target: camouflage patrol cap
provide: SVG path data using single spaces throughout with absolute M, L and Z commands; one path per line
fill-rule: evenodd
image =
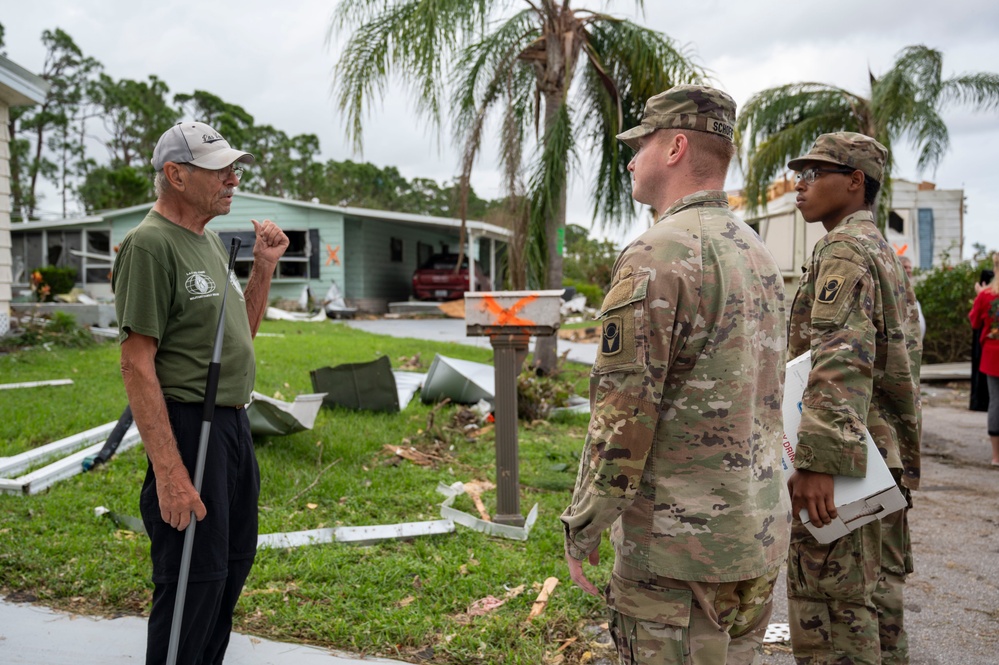
M 716 89 L 699 85 L 677 85 L 670 89 L 652 97 L 647 100 L 640 125 L 617 135 L 617 138 L 633 149 L 638 150 L 640 138 L 651 134 L 658 129 L 687 129 L 711 133 L 733 140 L 736 111 L 736 104 L 728 94 Z
M 852 132 L 837 132 L 820 135 L 813 144 L 808 154 L 788 162 L 787 167 L 792 170 L 800 171 L 806 162 L 811 161 L 830 163 L 862 171 L 867 176 L 882 183 L 888 153 L 886 148 L 872 137 Z

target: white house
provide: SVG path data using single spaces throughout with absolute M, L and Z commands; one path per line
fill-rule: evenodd
M 10 230 L 11 218 L 10 147 L 9 125 L 10 117 L 9 108 L 19 106 L 29 106 L 43 102 L 49 87 L 45 81 L 4 57 L 0 54 L 0 335 L 6 334 L 10 327 L 10 312 L 12 273 L 11 240 Z

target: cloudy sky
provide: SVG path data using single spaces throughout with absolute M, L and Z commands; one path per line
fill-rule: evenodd
M 8 58 L 31 70 L 40 72 L 45 61 L 40 32 L 58 27 L 69 33 L 85 53 L 99 60 L 111 77 L 141 79 L 155 73 L 174 93 L 207 90 L 250 111 L 258 123 L 270 124 L 290 134 L 313 133 L 320 137 L 324 159 L 360 159 L 398 167 L 405 176 L 450 180 L 458 173 L 458 161 L 447 132 L 439 137 L 415 112 L 413 100 L 402 87 L 393 87 L 384 101 L 374 105 L 366 123 L 363 156 L 353 154 L 344 137 L 343 123 L 330 96 L 331 74 L 343 36 L 326 37 L 334 0 L 293 0 L 284 4 L 267 0 L 243 0 L 237 3 L 115 0 L 87 3 L 76 0 L 32 0 L 12 3 L 3 14 Z M 660 30 L 685 45 L 714 75 L 714 84 L 730 93 L 740 105 L 760 89 L 796 81 L 820 81 L 868 95 L 868 69 L 879 75 L 891 66 L 895 55 L 906 45 L 923 44 L 943 51 L 945 76 L 978 71 L 999 71 L 999 4 L 991 0 L 950 0 L 944 3 L 921 0 L 841 0 L 827 3 L 762 0 L 647 0 L 643 16 L 633 0 L 574 0 L 573 6 L 604 10 Z M 999 167 L 999 110 L 977 114 L 955 107 L 944 112 L 951 136 L 951 149 L 936 172 L 917 174 L 913 154 L 897 145 L 897 178 L 934 180 L 939 188 L 964 189 L 966 200 L 964 257 L 969 256 L 973 242 L 999 249 Z M 584 169 L 574 180 L 570 193 L 569 222 L 589 226 L 592 183 Z M 499 179 L 488 146 L 472 182 L 480 196 L 499 197 Z M 639 230 L 635 227 L 611 234 L 615 240 L 627 240 Z M 741 185 L 738 173 L 731 174 L 729 187 Z

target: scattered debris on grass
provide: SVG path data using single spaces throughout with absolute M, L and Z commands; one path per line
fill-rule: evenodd
M 502 598 L 498 598 L 492 595 L 473 601 L 465 611 L 451 616 L 458 624 L 469 624 L 472 618 L 485 615 L 503 606 L 510 600 L 522 594 L 526 589 L 525 585 L 521 585 L 507 591 Z
M 358 545 L 367 545 L 386 540 L 402 540 L 416 537 L 449 533 L 454 532 L 454 523 L 446 518 L 441 520 L 370 526 L 325 528 L 284 533 L 262 534 L 258 536 L 257 549 L 296 547 L 337 542 Z
M 100 453 L 106 442 L 101 441 L 15 479 L 0 478 L 0 493 L 19 495 L 34 495 L 60 481 L 81 473 L 85 470 L 84 462 Z M 139 444 L 141 440 L 138 430 L 133 423 L 124 435 L 117 448 L 118 452 L 124 452 Z
M 471 499 L 483 520 L 488 521 L 492 520 L 481 498 L 483 492 L 496 489 L 496 485 L 488 481 L 472 481 L 463 484 L 465 492 Z
M 252 435 L 261 436 L 282 436 L 312 429 L 326 393 L 318 393 L 298 395 L 293 402 L 287 402 L 277 398 L 272 398 L 256 391 L 251 391 L 251 400 L 246 409 Z
M 57 379 L 55 380 L 51 380 L 24 382 L 3 384 L 0 384 L 0 390 L 5 390 L 52 386 L 72 385 L 74 380 L 68 379 Z
M 558 578 L 550 577 L 545 580 L 528 616 L 529 621 L 541 615 L 545 608 L 552 593 L 559 582 Z
M 441 455 L 423 452 L 412 446 L 405 446 L 406 441 L 404 438 L 404 444 L 400 446 L 394 446 L 390 444 L 385 444 L 382 448 L 395 457 L 387 462 L 394 465 L 399 463 L 403 458 L 419 466 L 433 467 L 439 462 L 446 461 L 446 457 Z
M 538 504 L 534 505 L 527 517 L 523 526 L 506 525 L 495 523 L 456 509 L 452 507 L 456 498 L 465 492 L 464 484 L 459 481 L 451 485 L 439 483 L 436 490 L 446 497 L 441 506 L 441 516 L 463 526 L 489 535 L 522 541 L 526 541 L 538 515 Z
M 410 371 L 421 371 L 424 369 L 422 364 L 420 352 L 412 356 L 402 356 L 397 359 L 398 365 L 398 369 Z
M 388 356 L 381 356 L 373 361 L 357 363 L 347 363 L 331 367 L 322 367 L 309 372 L 315 393 L 326 393 L 322 404 L 331 408 L 337 405 L 352 409 L 390 412 L 394 413 L 406 408 L 424 382 L 426 375 L 416 372 L 393 370 Z

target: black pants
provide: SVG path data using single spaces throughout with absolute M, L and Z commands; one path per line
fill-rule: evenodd
M 231 630 L 233 611 L 255 557 L 257 534 L 257 502 L 259 494 L 259 473 L 245 410 L 217 406 L 208 444 L 201 496 L 208 513 L 196 528 L 179 644 L 178 663 L 194 665 L 211 665 L 222 663 Z M 148 628 L 146 665 L 158 665 L 166 660 L 174 609 L 184 534 L 163 521 L 160 514 L 154 474 L 150 464 L 139 501 L 143 520 L 151 541 L 154 593 Z M 168 402 L 167 407 L 171 424 L 183 460 L 193 479 L 201 428 L 203 405 Z
M 989 411 L 990 395 L 987 383 L 987 375 L 979 371 L 982 348 L 980 340 L 981 328 L 972 330 L 972 350 L 970 396 L 969 409 L 975 411 Z

